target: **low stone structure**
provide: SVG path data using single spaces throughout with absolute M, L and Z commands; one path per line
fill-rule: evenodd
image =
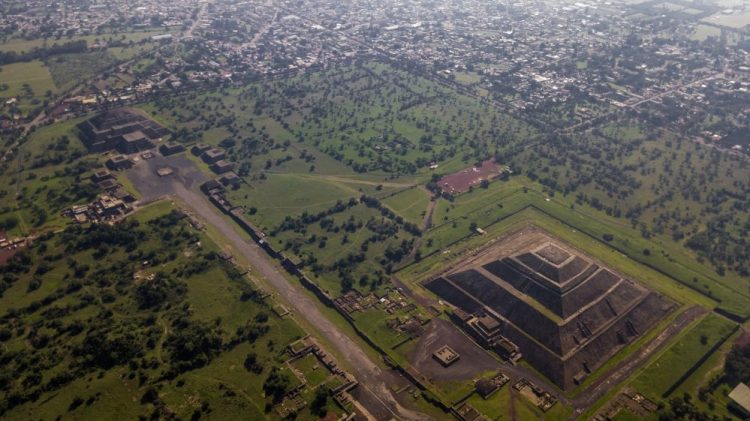
M 167 156 L 179 153 L 185 151 L 185 146 L 176 142 L 170 141 L 160 146 L 159 149 L 163 156 Z
M 125 170 L 130 168 L 135 164 L 126 156 L 122 155 L 118 155 L 109 159 L 106 163 L 107 167 L 114 171 L 118 171 Z
M 447 345 L 444 345 L 434 352 L 433 356 L 439 363 L 445 367 L 448 367 L 460 359 L 460 355 Z

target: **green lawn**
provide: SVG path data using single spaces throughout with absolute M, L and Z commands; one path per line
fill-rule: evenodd
M 165 31 L 159 30 L 153 30 L 151 31 L 140 31 L 117 34 L 108 34 L 65 37 L 58 39 L 43 39 L 39 38 L 33 39 L 27 39 L 17 38 L 8 40 L 0 45 L 0 51 L 3 52 L 13 51 L 18 53 L 29 52 L 34 49 L 45 46 L 51 46 L 55 44 L 61 45 L 70 42 L 84 40 L 89 44 L 102 41 L 110 44 L 114 41 L 121 41 L 128 42 L 132 41 L 136 43 L 154 35 L 165 33 Z
M 359 196 L 357 191 L 337 183 L 333 183 L 323 180 L 304 178 L 294 174 L 269 174 L 267 179 L 252 181 L 251 186 L 243 185 L 239 190 L 231 191 L 229 197 L 232 202 L 244 206 L 257 209 L 257 213 L 249 216 L 261 229 L 270 230 L 274 228 L 288 215 L 297 215 L 303 212 L 315 213 L 333 206 L 340 200 L 346 201 L 350 198 Z
M 638 391 L 653 400 L 660 400 L 680 381 L 685 373 L 690 370 L 712 351 L 735 331 L 736 324 L 711 312 L 692 328 L 648 366 L 630 385 Z
M 418 187 L 414 187 L 400 192 L 384 199 L 383 202 L 393 210 L 407 220 L 421 227 L 424 216 L 430 200 L 430 194 L 425 190 Z
M 8 84 L 8 89 L 4 91 L 0 91 L 0 97 L 17 99 L 17 107 L 24 113 L 28 112 L 35 108 L 40 107 L 45 99 L 48 91 L 53 94 L 57 92 L 58 88 L 54 81 L 49 69 L 39 60 L 29 62 L 8 64 L 0 67 L 0 84 Z
M 292 366 L 301 372 L 306 380 L 307 384 L 311 387 L 316 387 L 321 384 L 329 378 L 331 374 L 325 366 L 321 364 L 317 358 L 313 354 L 309 354 L 297 360 L 292 363 Z

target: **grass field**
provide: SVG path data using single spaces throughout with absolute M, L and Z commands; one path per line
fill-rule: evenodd
M 55 84 L 61 89 L 66 89 L 71 87 L 78 83 L 85 81 L 111 66 L 117 62 L 117 57 L 106 51 L 95 51 L 86 53 L 61 55 L 52 58 L 49 62 L 49 69 Z
M 511 388 L 511 384 L 507 384 L 487 399 L 483 399 L 480 395 L 476 393 L 471 396 L 466 402 L 491 420 L 510 420 L 511 418 L 510 410 Z
M 17 96 L 22 94 L 22 84 L 28 83 L 34 92 L 43 93 L 49 90 L 54 90 L 55 86 L 48 70 L 41 61 L 33 61 L 25 63 L 15 63 L 1 66 L 2 81 L 9 85 L 9 90 L 3 93 L 4 96 Z
M 41 61 L 36 60 L 30 62 L 20 63 L 16 63 L 0 66 L 0 83 L 8 85 L 8 89 L 4 91 L 0 91 L 0 97 L 11 98 L 17 98 L 17 106 L 21 111 L 25 113 L 42 105 L 48 91 L 53 94 L 59 91 L 49 70 Z
M 678 386 L 677 383 L 686 372 L 708 355 L 734 332 L 736 324 L 720 316 L 710 313 L 684 335 L 672 346 L 663 353 L 638 376 L 631 384 L 636 390 L 655 401 L 667 397 L 666 394 Z
M 251 216 L 261 229 L 270 230 L 279 225 L 285 216 L 300 214 L 305 211 L 312 214 L 331 207 L 339 200 L 345 201 L 350 198 L 359 196 L 359 192 L 342 184 L 307 178 L 303 178 L 294 174 L 269 174 L 265 180 L 252 181 L 252 185 L 242 185 L 240 189 L 230 192 L 229 198 L 235 202 L 257 210 L 257 216 Z
M 719 307 L 743 317 L 750 315 L 749 298 L 743 288 L 747 281 L 735 275 L 728 274 L 724 277 L 719 277 L 708 267 L 702 264 L 688 251 L 668 238 L 656 236 L 646 239 L 633 230 L 631 226 L 615 218 L 609 217 L 577 203 L 571 198 L 556 196 L 551 198 L 522 179 L 515 178 L 507 182 L 492 183 L 487 190 L 479 189 L 462 195 L 452 202 L 441 200 L 436 207 L 433 219 L 433 228 L 428 231 L 422 244 L 422 255 L 427 256 L 437 253 L 435 260 L 429 259 L 414 266 L 422 268 L 430 264 L 436 267 L 451 260 L 455 253 L 470 247 L 473 234 L 470 229 L 472 223 L 494 233 L 501 233 L 507 225 L 504 221 L 531 205 L 547 215 L 565 225 L 561 232 L 576 231 L 587 234 L 579 239 L 609 252 L 598 253 L 603 257 L 614 252 L 625 261 L 631 260 L 629 272 L 631 276 L 659 289 L 674 282 L 665 280 L 670 277 L 711 299 L 719 301 Z M 408 277 L 417 273 L 407 268 L 403 276 Z M 613 236 L 612 240 L 607 242 L 602 239 L 606 233 Z M 526 218 L 529 222 L 536 223 L 537 216 Z M 482 242 L 482 238 L 475 238 L 474 243 Z M 679 298 L 683 292 L 674 291 Z M 645 272 L 645 265 L 653 269 Z M 648 280 L 654 276 L 662 280 Z M 644 278 L 641 272 L 651 274 Z M 706 300 L 697 300 L 703 303 L 711 302 Z
M 455 81 L 462 84 L 469 85 L 477 83 L 481 81 L 481 77 L 479 74 L 472 72 L 456 72 L 455 75 Z
M 712 390 L 708 386 L 710 381 L 718 377 L 722 376 L 726 354 L 729 352 L 740 333 L 739 329 L 735 334 L 732 335 L 695 370 L 670 396 L 684 396 L 685 392 L 693 396 L 700 396 L 700 389 L 705 387 L 709 390 L 707 399 L 695 399 L 694 404 L 701 410 L 721 416 L 732 416 L 726 407 L 729 402 L 727 395 L 730 389 L 729 385 L 721 384 L 716 388 Z
M 404 190 L 394 195 L 388 197 L 383 200 L 384 203 L 397 213 L 409 221 L 421 227 L 424 215 L 429 203 L 430 197 L 430 193 L 419 187 L 409 189 Z
M 394 133 L 408 145 L 419 144 L 429 133 L 408 123 L 433 114 L 449 122 L 458 116 L 440 104 L 426 103 L 403 111 L 409 117 L 394 119 L 391 132 L 387 125 L 381 126 L 382 116 L 399 115 L 392 98 L 375 94 L 383 80 L 394 77 L 384 66 L 371 66 L 368 71 L 341 69 L 332 78 L 341 78 L 350 90 L 363 92 L 362 97 L 355 100 L 340 97 L 335 90 L 327 94 L 337 102 L 327 105 L 319 125 L 303 121 L 312 106 L 324 100 L 315 89 L 301 89 L 320 82 L 318 73 L 268 86 L 257 86 L 232 92 L 220 99 L 211 94 L 194 100 L 211 108 L 261 110 L 260 115 L 250 118 L 237 114 L 237 127 L 250 122 L 252 134 L 235 133 L 236 145 L 229 148 L 228 154 L 239 163 L 249 162 L 248 184 L 229 194 L 233 203 L 242 204 L 252 214 L 247 216 L 269 234 L 288 217 L 297 218 L 304 212 L 316 213 L 337 202 L 373 189 L 373 183 L 383 184 L 377 192 L 385 205 L 410 222 L 420 222 L 429 199 L 427 194 L 408 186 L 428 181 L 432 172 L 419 169 L 414 173 L 389 179 L 382 172 L 399 172 L 392 166 L 357 174 L 365 163 L 382 162 L 390 159 L 387 149 L 370 151 L 381 132 Z M 492 182 L 489 187 L 459 196 L 454 201 L 438 200 L 432 220 L 433 227 L 425 233 L 420 250 L 424 259 L 396 273 L 401 280 L 419 279 L 464 255 L 490 238 L 530 224 L 535 224 L 603 261 L 630 277 L 677 300 L 684 308 L 696 304 L 709 308 L 719 307 L 744 317 L 748 310 L 743 281 L 733 273 L 718 278 L 714 270 L 663 232 L 644 238 L 628 220 L 607 215 L 571 196 L 554 195 L 527 177 L 513 177 L 508 182 Z M 340 236 L 326 234 L 314 224 L 297 233 L 278 233 L 270 240 L 283 248 L 301 240 L 314 239 L 314 243 L 302 244 L 293 254 L 317 264 L 330 264 L 332 258 L 357 248 L 359 242 L 343 243 Z M 207 127 L 197 106 L 164 103 L 150 105 L 149 109 L 162 119 L 180 127 L 203 127 L 200 140 L 217 145 L 230 135 L 221 127 Z M 400 340 L 377 316 L 368 314 L 355 323 L 378 345 L 386 349 Z M 471 155 L 460 151 L 435 156 L 441 173 L 459 170 L 471 164 Z M 346 115 L 345 108 L 372 123 L 363 131 L 340 129 Z M 605 134 L 635 141 L 645 134 L 637 127 L 607 129 Z M 341 274 L 322 274 L 314 279 L 336 295 Z M 414 87 L 407 95 L 431 95 L 441 91 L 425 82 L 410 80 Z M 352 217 L 363 222 L 372 217 L 353 209 L 334 219 L 338 224 Z M 656 329 L 611 361 L 615 364 L 657 333 Z M 409 150 L 406 146 L 399 165 L 421 158 L 419 152 Z M 279 97 L 278 93 L 295 89 L 306 92 L 305 96 Z M 487 237 L 475 236 L 470 229 L 474 223 L 488 231 Z M 464 111 L 480 120 L 493 118 L 472 111 Z M 366 262 L 371 262 L 380 251 L 366 253 Z M 260 153 L 247 155 L 251 142 Z M 366 272 L 375 270 L 378 265 L 363 264 Z M 321 236 L 326 236 L 326 247 L 318 247 Z M 510 129 L 514 136 L 522 134 L 522 128 Z M 313 154 L 316 158 L 306 162 L 305 154 Z M 254 104 L 248 97 L 265 99 Z M 404 359 L 396 355 L 393 359 L 403 364 Z M 613 236 L 610 241 L 603 240 L 606 234 Z M 266 140 L 256 144 L 258 137 Z
M 0 196 L 7 198 L 0 207 L 0 219 L 15 218 L 18 224 L 10 231 L 17 235 L 26 235 L 64 227 L 69 221 L 62 217 L 60 213 L 64 208 L 76 204 L 89 203 L 98 192 L 88 178 L 93 171 L 101 166 L 101 156 L 87 155 L 82 143 L 76 138 L 75 125 L 82 119 L 74 119 L 62 123 L 41 128 L 30 134 L 28 139 L 19 149 L 16 159 L 10 163 L 8 170 L 0 176 Z
M 363 64 L 337 65 L 326 70 L 214 92 L 197 92 L 160 98 L 141 107 L 178 134 L 174 137 L 184 143 L 204 142 L 224 148 L 246 182 L 228 194 L 233 204 L 245 207 L 247 217 L 267 234 L 269 242 L 300 262 L 313 279 L 334 296 L 348 288 L 385 293 L 394 267 L 406 266 L 395 274 L 419 294 L 426 293 L 416 282 L 462 258 L 492 239 L 533 223 L 626 275 L 678 301 L 682 309 L 695 304 L 745 318 L 750 316 L 750 281 L 730 268 L 720 276 L 715 267 L 685 245 L 685 240 L 719 219 L 725 221 L 732 237 L 742 239 L 741 218 L 721 219 L 736 207 L 739 199 L 720 198 L 708 209 L 706 195 L 695 201 L 685 190 L 670 196 L 679 179 L 709 178 L 707 190 L 730 189 L 748 173 L 738 162 L 717 157 L 666 133 L 657 136 L 635 121 L 615 121 L 570 143 L 581 163 L 573 172 L 557 161 L 552 146 L 531 143 L 539 135 L 530 125 L 437 83 L 376 61 Z M 37 233 L 64 228 L 66 222 L 58 214 L 63 207 L 88 201 L 90 191 L 77 191 L 102 158 L 87 155 L 74 134 L 76 120 L 36 130 L 9 171 L 0 176 L 0 221 L 13 215 L 19 222 L 10 234 Z M 269 351 L 267 343 L 243 344 L 216 357 L 211 363 L 179 379 L 190 387 L 206 387 L 206 397 L 245 409 L 253 417 L 264 417 L 265 402 L 254 400 L 262 385 L 242 367 L 248 352 L 262 353 L 278 364 L 278 346 L 302 333 L 290 320 L 272 318 L 284 331 Z M 403 221 L 421 227 L 431 196 L 422 186 L 435 174 L 451 173 L 495 154 L 506 157 L 518 175 L 448 200 L 437 199 L 430 229 L 420 234 L 406 229 Z M 218 266 L 187 282 L 186 298 L 194 314 L 219 323 L 229 335 L 255 315 L 246 302 L 229 299 L 239 291 Z M 50 71 L 38 62 L 6 66 L 0 76 L 17 75 L 8 92 L 20 92 L 22 79 L 32 74 L 39 85 L 66 88 L 137 51 L 128 48 L 51 58 Z M 389 316 L 378 309 L 356 315 L 356 326 L 381 347 L 388 350 L 405 338 L 386 325 Z M 63 267 L 48 272 L 50 279 L 29 292 L 15 286 L 6 291 L 7 298 L 26 306 L 55 292 L 66 273 Z M 717 335 L 723 328 L 712 314 L 659 358 L 695 360 L 699 355 L 688 336 L 710 320 Z M 190 401 L 175 383 L 159 389 L 163 400 L 189 417 Z M 132 411 L 132 396 L 143 391 L 124 379 L 118 387 L 110 385 L 119 378 L 109 372 L 101 378 L 116 396 L 131 396 L 123 411 Z M 656 381 L 638 378 L 656 394 L 681 373 L 658 374 Z M 366 195 L 382 200 L 382 209 L 354 203 L 342 210 L 334 207 Z M 543 416 L 521 398 L 516 401 L 516 418 Z M 305 359 L 297 367 L 313 384 L 326 383 Z M 615 364 L 655 334 L 654 330 L 607 363 Z M 604 161 L 622 170 L 615 175 L 598 176 Z M 465 392 L 466 383 L 435 392 L 444 396 Z M 403 366 L 409 343 L 389 356 Z M 151 207 L 137 217 L 144 223 L 163 211 Z M 190 260 L 188 254 L 162 266 L 170 271 Z M 676 214 L 688 225 L 680 230 L 665 222 Z M 502 410 L 492 411 L 492 403 L 475 402 L 497 417 L 510 416 Z M 558 404 L 549 418 L 567 417 L 568 408 Z M 597 147 L 607 159 L 594 158 L 582 145 Z M 563 195 L 543 186 L 555 184 L 574 193 Z M 164 315 L 154 323 L 165 332 L 170 329 Z M 472 74 L 462 74 L 459 83 L 477 83 Z M 151 238 L 143 246 L 156 251 L 160 240 Z M 565 119 L 564 110 L 554 109 L 550 117 Z M 29 102 L 44 91 L 32 86 Z M 497 405 L 508 403 L 510 393 L 497 398 Z M 103 85 L 129 82 L 110 77 Z M 484 228 L 486 236 L 474 234 L 473 226 Z M 410 254 L 421 235 L 419 254 Z M 104 415 L 118 409 L 102 404 Z M 62 394 L 58 406 L 73 398 Z M 708 347 L 719 339 L 708 334 Z M 216 416 L 231 417 L 233 413 L 215 412 Z M 219 384 L 233 391 L 229 398 Z M 431 162 L 439 163 L 437 170 L 428 169 Z M 622 216 L 638 210 L 639 217 Z M 604 370 L 587 378 L 590 383 Z M 156 351 L 148 357 L 164 358 Z M 665 173 L 682 175 L 665 179 Z M 645 204 L 632 210 L 631 203 Z M 583 183 L 581 174 L 592 176 Z
M 0 45 L 0 51 L 4 52 L 13 51 L 18 53 L 29 52 L 36 48 L 57 44 L 60 45 L 68 42 L 84 40 L 89 44 L 100 42 L 111 43 L 115 41 L 129 42 L 132 41 L 136 43 L 141 41 L 149 37 L 165 33 L 163 30 L 155 30 L 151 31 L 140 31 L 118 34 L 110 34 L 64 37 L 57 39 L 27 39 L 17 38 L 8 40 Z
M 271 366 L 278 366 L 291 382 L 290 387 L 298 381 L 288 368 L 283 368 L 285 345 L 305 334 L 292 319 L 275 317 L 266 303 L 252 299 L 239 299 L 242 294 L 251 290 L 244 278 L 234 276 L 231 268 L 217 261 L 194 275 L 180 275 L 189 261 L 200 262 L 205 252 L 218 249 L 210 239 L 190 229 L 185 222 L 168 223 L 163 219 L 173 208 L 169 202 L 160 202 L 131 217 L 142 228 L 153 228 L 154 232 L 141 239 L 136 251 L 163 263 L 156 266 L 140 267 L 140 260 L 132 262 L 134 274 L 142 278 L 157 271 L 170 274 L 185 286 L 184 301 L 190 305 L 187 325 L 213 326 L 225 342 L 242 329 L 263 324 L 269 329 L 256 339 L 225 348 L 196 369 L 177 370 L 176 376 L 162 377 L 170 363 L 174 364 L 174 349 L 169 345 L 174 331 L 180 332 L 180 313 L 188 307 L 166 306 L 138 310 L 134 305 L 132 291 L 139 282 L 130 280 L 118 286 L 121 293 L 108 299 L 107 278 L 98 277 L 97 285 L 84 276 L 81 281 L 85 286 L 76 292 L 70 289 L 69 266 L 61 257 L 50 259 L 51 267 L 42 275 L 36 264 L 36 276 L 22 274 L 5 292 L 0 300 L 3 308 L 29 309 L 20 320 L 30 323 L 39 320 L 53 323 L 30 335 L 45 335 L 49 342 L 30 348 L 20 330 L 4 343 L 6 350 L 26 351 L 30 358 L 52 355 L 60 356 L 42 370 L 43 378 L 48 379 L 61 372 L 62 364 L 77 368 L 76 352 L 90 340 L 84 333 L 58 334 L 63 327 L 86 321 L 92 330 L 104 327 L 107 337 L 122 338 L 124 327 L 136 335 L 146 335 L 139 357 L 145 364 L 102 366 L 64 382 L 65 387 L 58 391 L 56 386 L 41 392 L 41 399 L 15 406 L 4 415 L 9 418 L 70 416 L 77 418 L 90 418 L 157 413 L 165 408 L 183 417 L 189 417 L 195 412 L 210 412 L 212 417 L 229 418 L 249 416 L 254 419 L 273 417 L 266 412 L 263 383 Z M 107 259 L 95 258 L 89 250 L 66 253 L 79 265 L 88 267 L 87 271 L 105 270 L 127 256 L 113 244 Z M 47 249 L 33 248 L 33 252 L 52 256 L 81 240 L 77 236 L 69 236 L 67 245 L 59 244 L 55 237 L 45 241 Z M 303 364 L 302 369 L 311 384 L 303 393 L 309 403 L 314 389 L 326 379 Z M 256 355 L 262 369 L 257 374 L 249 372 L 243 365 L 248 354 Z M 50 305 L 42 297 L 59 294 L 60 288 L 68 290 Z M 76 305 L 88 295 L 100 298 L 87 306 Z M 316 419 L 306 408 L 302 410 L 300 419 Z M 32 291 L 29 286 L 33 281 L 41 284 Z M 152 388 L 156 395 L 142 399 Z M 118 322 L 108 327 L 110 317 Z M 179 299 L 169 294 L 168 300 Z M 334 415 L 339 409 L 330 407 Z M 200 247 L 194 241 L 200 239 Z

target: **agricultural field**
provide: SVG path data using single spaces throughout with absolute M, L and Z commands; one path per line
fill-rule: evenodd
M 31 249 L 16 255 L 4 272 L 2 302 L 5 309 L 1 324 L 4 353 L 12 362 L 3 366 L 2 386 L 5 391 L 1 409 L 7 418 L 72 416 L 78 418 L 121 416 L 157 416 L 171 413 L 186 419 L 200 414 L 221 417 L 250 416 L 255 419 L 265 419 L 284 393 L 300 381 L 284 364 L 286 345 L 306 334 L 292 319 L 276 317 L 267 302 L 234 267 L 216 258 L 217 246 L 203 234 L 193 230 L 169 204 L 161 201 L 117 226 L 71 227 L 60 233 L 44 235 Z M 305 395 L 308 403 L 322 382 L 319 374 L 304 370 L 310 384 Z M 317 419 L 306 407 L 300 413 L 302 419 Z
M 426 210 L 428 207 L 430 199 L 430 191 L 416 187 L 403 190 L 388 196 L 383 199 L 384 204 L 407 220 L 417 225 L 421 226 L 425 216 Z

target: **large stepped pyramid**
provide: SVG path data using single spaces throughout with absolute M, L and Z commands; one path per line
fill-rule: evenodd
M 426 287 L 448 302 L 467 313 L 495 318 L 501 325 L 501 334 L 518 345 L 524 357 L 529 363 L 563 389 L 570 389 L 599 367 L 621 348 L 646 332 L 674 308 L 674 303 L 640 284 L 618 274 L 613 270 L 543 232 L 535 230 L 531 233 L 533 241 L 521 241 L 522 247 L 504 255 L 493 254 L 494 246 L 480 257 L 459 266 L 452 271 L 426 283 Z

